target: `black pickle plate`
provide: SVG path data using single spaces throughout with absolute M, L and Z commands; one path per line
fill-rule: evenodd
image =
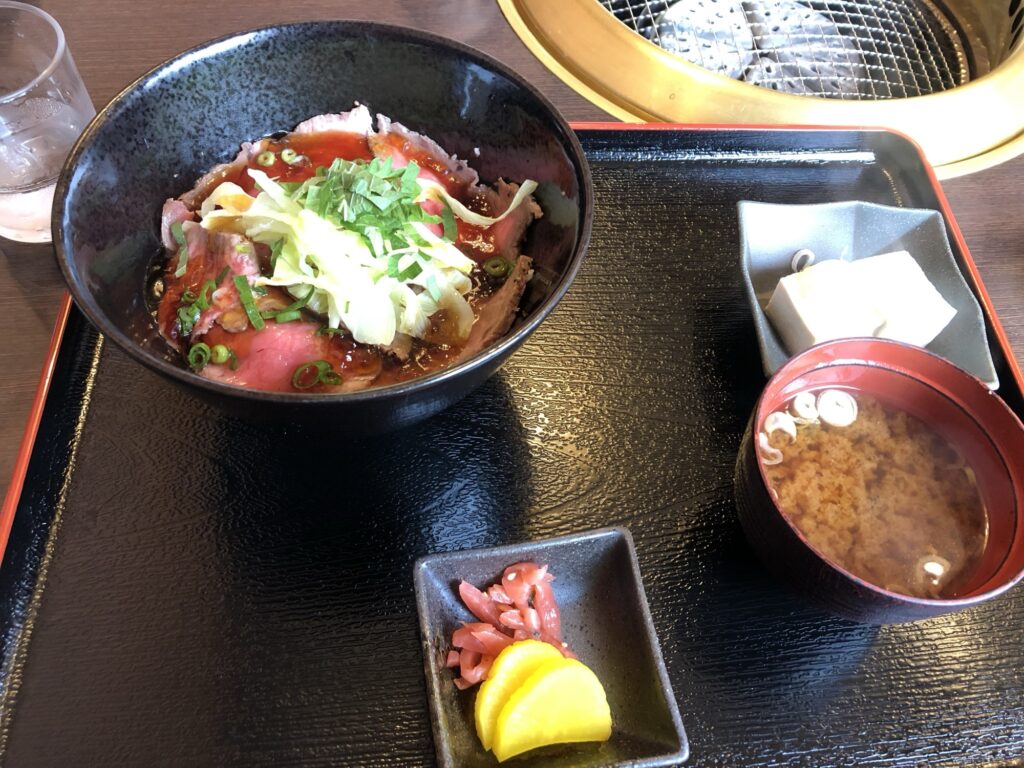
M 76 310 L 69 318 L 0 574 L 3 674 L 0 746 L 4 765 L 275 766 L 430 766 L 435 761 L 412 574 L 414 562 L 425 554 L 514 543 L 619 525 L 632 531 L 656 633 L 690 743 L 689 766 L 902 766 L 997 763 L 1019 757 L 1024 743 L 1024 590 L 1018 589 L 972 610 L 918 624 L 876 628 L 821 615 L 773 582 L 752 556 L 737 522 L 732 493 L 733 467 L 743 428 L 764 380 L 740 272 L 736 203 L 739 199 L 799 203 L 860 199 L 905 207 L 942 209 L 918 152 L 902 138 L 876 130 L 581 130 L 593 173 L 597 208 L 591 248 L 577 279 L 559 306 L 501 372 L 465 400 L 426 422 L 393 434 L 358 440 L 297 424 L 271 428 L 239 422 L 210 408 L 101 341 Z M 1001 395 L 1022 414 L 1021 390 L 989 328 Z M 962 269 L 967 254 L 953 243 Z
M 473 703 L 476 689 L 459 693 L 453 684 L 454 672 L 444 666 L 453 633 L 464 621 L 477 621 L 462 603 L 456 590 L 463 579 L 482 589 L 499 580 L 506 566 L 528 560 L 547 566 L 555 578 L 552 587 L 559 603 L 564 638 L 583 663 L 591 668 L 605 687 L 613 722 L 612 738 L 605 744 L 572 745 L 543 750 L 518 757 L 515 764 L 524 768 L 590 768 L 627 765 L 639 768 L 673 765 L 687 758 L 687 742 L 647 604 L 632 539 L 628 531 L 619 527 L 501 547 L 440 553 L 423 558 L 415 565 L 414 578 L 438 764 L 446 768 L 489 768 L 499 762 L 482 748 L 475 732 Z

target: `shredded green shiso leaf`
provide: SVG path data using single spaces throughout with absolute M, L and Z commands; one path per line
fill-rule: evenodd
M 301 183 L 276 182 L 259 169 L 248 169 L 260 192 L 253 198 L 232 182 L 221 183 L 201 207 L 202 225 L 210 229 L 234 231 L 271 247 L 272 274 L 256 279 L 255 286 L 282 286 L 313 311 L 326 316 L 329 328 L 346 328 L 359 343 L 390 345 L 397 333 L 422 338 L 430 326 L 429 317 L 442 308 L 448 311 L 460 339 L 467 338 L 475 317 L 465 297 L 473 287 L 469 276 L 475 263 L 453 244 L 457 234 L 456 217 L 477 226 L 490 226 L 508 215 L 536 189 L 536 181 L 524 181 L 504 215 L 491 218 L 470 211 L 438 184 L 417 178 L 419 167 L 413 162 L 395 169 L 390 159 L 365 161 L 335 160 L 329 168 L 318 168 L 315 176 Z M 419 203 L 433 199 L 440 207 L 440 215 L 427 214 Z M 441 224 L 445 233 L 439 237 L 429 227 Z

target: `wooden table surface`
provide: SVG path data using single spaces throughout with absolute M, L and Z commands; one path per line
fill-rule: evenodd
M 34 3 L 54 15 L 65 30 L 68 43 L 95 104 L 100 107 L 134 79 L 176 53 L 208 39 L 247 28 L 290 21 L 351 18 L 389 22 L 427 30 L 470 44 L 505 62 L 538 86 L 571 121 L 609 120 L 608 115 L 572 91 L 537 61 L 511 30 L 493 0 L 294 0 L 288 4 L 273 0 L 211 3 L 207 0 L 44 0 Z M 51 246 L 25 246 L 0 239 L 0 324 L 4 336 L 0 356 L 0 493 L 6 490 L 64 287 Z M 1019 363 L 1024 361 L 1024 156 L 992 169 L 942 184 L 1009 337 Z

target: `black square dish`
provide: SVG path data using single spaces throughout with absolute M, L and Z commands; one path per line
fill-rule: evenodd
M 607 694 L 613 720 L 612 737 L 606 744 L 571 745 L 532 752 L 508 762 L 520 767 L 577 768 L 600 766 L 662 766 L 679 764 L 688 757 L 688 744 L 649 612 L 631 536 L 624 528 L 611 528 L 505 547 L 442 553 L 421 558 L 415 565 L 414 574 L 435 745 L 440 766 L 466 768 L 499 765 L 496 759 L 479 744 L 473 724 L 473 705 L 476 688 L 460 693 L 453 684 L 453 671 L 444 666 L 453 631 L 464 621 L 475 620 L 459 599 L 457 588 L 463 578 L 481 589 L 499 580 L 505 567 L 525 559 L 548 565 L 555 578 L 553 586 L 561 612 L 564 639 L 601 680 Z

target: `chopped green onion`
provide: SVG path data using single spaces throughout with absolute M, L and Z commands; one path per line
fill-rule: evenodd
M 196 303 L 198 296 L 189 289 L 186 289 L 183 293 L 181 299 L 182 302 L 188 304 Z
M 294 310 L 304 308 L 308 303 L 315 290 L 311 287 L 302 298 L 298 299 L 289 306 L 287 310 Z
M 442 294 L 434 274 L 429 274 L 425 282 L 425 288 L 435 302 L 440 302 Z
M 286 148 L 280 151 L 280 156 L 281 160 L 288 164 L 294 164 L 299 155 L 292 148 Z
M 331 364 L 324 360 L 316 360 L 304 364 L 298 367 L 293 374 L 292 383 L 296 389 L 308 389 L 320 384 L 338 385 L 342 380 L 340 374 L 333 370 Z
M 216 283 L 212 280 L 208 280 L 202 284 L 199 294 L 194 301 L 195 305 L 201 310 L 207 310 L 210 306 L 210 292 L 216 289 Z
M 187 357 L 189 366 L 195 371 L 199 371 L 207 365 L 211 358 L 211 348 L 206 344 L 201 342 L 192 346 L 189 351 Z
M 403 194 L 414 197 L 419 194 L 421 190 L 417 180 L 419 169 L 418 163 L 410 161 L 405 167 L 401 175 L 400 187 Z
M 453 242 L 456 240 L 458 232 L 454 214 L 450 206 L 446 204 L 442 207 L 441 216 L 443 227 L 443 237 Z
M 404 281 L 413 279 L 422 273 L 422 268 L 419 263 L 414 262 L 404 270 L 398 273 L 396 276 L 399 281 Z
M 239 363 L 238 358 L 234 351 L 229 348 L 228 350 L 230 359 L 230 369 L 234 371 L 238 369 Z
M 345 333 L 345 329 L 339 328 L 335 328 L 327 326 L 318 329 L 315 333 L 315 335 L 328 335 L 341 334 Z
M 304 297 L 295 301 L 284 309 L 277 311 L 265 311 L 260 313 L 263 318 L 268 320 L 273 319 L 279 322 L 289 322 L 300 318 L 302 313 L 298 312 L 307 305 L 313 293 L 312 287 Z
M 176 222 L 169 227 L 172 235 L 179 246 L 178 257 L 178 261 L 174 275 L 176 277 L 180 277 L 184 275 L 187 267 L 188 255 L 188 250 L 187 243 L 181 222 Z
M 268 167 L 273 165 L 276 159 L 276 157 L 274 153 L 270 151 L 264 151 L 257 156 L 256 160 L 259 165 L 264 167 Z
M 485 272 L 492 277 L 499 278 L 507 276 L 511 270 L 512 265 L 502 257 L 496 256 L 486 260 L 482 266 Z
M 231 352 L 227 346 L 222 344 L 218 344 L 212 347 L 211 352 L 210 361 L 215 364 L 221 365 L 227 362 L 231 356 Z
M 223 281 L 229 272 L 231 267 L 225 266 L 222 270 L 218 275 L 215 282 L 219 286 Z
M 241 254 L 248 254 L 252 252 L 252 248 L 251 245 L 245 242 L 235 244 L 235 251 Z
M 273 243 L 271 247 L 270 262 L 272 272 L 276 265 L 277 260 L 280 255 L 284 245 L 284 238 L 281 238 Z
M 241 275 L 234 275 L 233 280 L 234 284 L 238 292 L 247 316 L 251 324 L 256 330 L 260 330 L 264 328 L 265 324 L 255 304 L 251 288 L 245 276 Z
M 198 321 L 200 313 L 199 308 L 193 304 L 189 304 L 179 308 L 177 312 L 179 330 L 181 334 L 186 336 L 190 334 Z
M 308 363 L 301 366 L 293 373 L 292 382 L 294 388 L 300 390 L 309 389 L 320 383 L 320 372 L 317 366 L 311 363 Z

